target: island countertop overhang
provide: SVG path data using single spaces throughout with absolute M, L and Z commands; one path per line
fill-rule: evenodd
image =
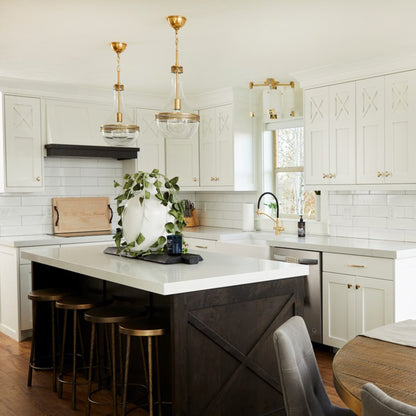
M 96 244 L 96 245 L 72 247 L 68 246 L 60 247 L 40 247 L 22 250 L 21 256 L 31 261 L 89 276 L 162 295 L 169 295 L 268 281 L 308 275 L 309 271 L 309 266 L 281 262 L 207 252 L 201 253 L 205 260 L 195 265 L 180 264 L 166 265 L 105 254 L 104 250 L 109 244 Z

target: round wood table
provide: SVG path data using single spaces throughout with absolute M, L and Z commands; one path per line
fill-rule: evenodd
M 347 406 L 358 415 L 362 415 L 360 392 L 362 386 L 368 382 L 372 382 L 389 395 L 394 398 L 411 405 L 416 406 L 416 348 L 396 344 L 362 336 L 357 336 L 338 351 L 333 360 L 333 370 L 334 384 L 338 394 Z

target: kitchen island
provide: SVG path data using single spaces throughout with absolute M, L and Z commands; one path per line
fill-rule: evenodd
M 138 303 L 150 303 L 155 310 L 164 310 L 170 315 L 170 340 L 168 356 L 162 356 L 162 365 L 170 366 L 170 378 L 164 386 L 165 397 L 172 397 L 174 416 L 219 415 L 253 416 L 265 414 L 284 414 L 284 407 L 277 371 L 272 339 L 273 331 L 291 316 L 303 313 L 303 276 L 308 274 L 308 266 L 213 253 L 202 253 L 204 260 L 196 265 L 179 264 L 164 265 L 103 254 L 106 245 L 96 245 L 85 247 L 36 248 L 23 251 L 21 256 L 32 261 L 32 289 L 59 286 L 104 293 L 117 299 L 122 298 L 136 299 Z

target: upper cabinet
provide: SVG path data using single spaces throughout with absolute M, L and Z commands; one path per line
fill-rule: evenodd
M 102 137 L 100 131 L 100 126 L 109 122 L 112 112 L 112 106 L 108 105 L 89 102 L 84 102 L 68 100 L 50 99 L 46 99 L 46 135 L 48 144 L 84 145 L 97 146 L 109 146 Z M 131 147 L 137 146 L 135 142 Z
M 412 116 L 416 109 L 416 71 L 410 71 L 382 77 L 378 77 L 357 82 L 357 133 L 358 157 L 359 167 L 357 174 L 357 183 L 416 183 L 416 166 L 413 159 L 416 149 L 416 143 L 414 139 L 416 132 L 416 120 Z
M 198 135 L 196 132 L 195 137 L 188 139 L 166 139 L 166 175 L 170 178 L 177 176 L 180 178 L 178 183 L 181 189 L 185 190 L 192 189 L 199 186 L 199 153 L 198 155 L 199 145 Z
M 328 87 L 324 87 L 305 91 L 305 170 L 306 182 L 310 184 L 349 184 L 355 182 L 355 84 L 351 82 Z
M 416 164 L 412 161 L 416 150 L 416 119 L 411 116 L 416 111 L 416 71 L 407 71 L 400 73 L 365 79 L 347 83 L 307 90 L 305 92 L 305 176 L 307 185 L 328 184 L 405 184 L 416 183 Z M 328 120 L 324 118 L 328 110 Z
M 235 97 L 233 103 L 200 110 L 201 122 L 199 136 L 200 187 L 205 189 L 232 190 L 256 190 L 255 173 L 255 149 L 251 121 L 248 109 L 248 100 L 244 97 Z
M 4 95 L 4 125 L 2 137 L 2 144 L 0 147 L 0 192 L 35 192 L 43 189 L 43 160 L 41 126 L 41 103 L 39 98 L 31 97 L 24 97 L 9 95 Z
M 140 149 L 137 162 L 138 170 L 150 172 L 154 169 L 158 169 L 161 173 L 165 173 L 165 140 L 158 130 L 155 119 L 155 115 L 159 110 L 143 109 L 136 109 L 136 117 L 137 123 L 140 129 L 138 140 L 138 145 Z

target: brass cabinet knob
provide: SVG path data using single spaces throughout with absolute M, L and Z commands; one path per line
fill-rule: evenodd
M 379 171 L 377 173 L 377 177 L 382 177 L 383 175 L 383 173 Z
M 41 178 L 39 176 L 35 178 L 37 182 L 40 182 Z
M 193 180 L 195 182 L 197 182 L 198 178 L 197 180 L 197 177 L 194 177 Z
M 347 284 L 348 289 L 352 288 L 352 284 Z
M 330 173 L 328 176 L 328 178 L 333 179 L 331 178 L 335 178 L 335 174 Z
M 392 175 L 392 173 L 387 171 L 386 171 L 384 175 L 386 177 L 388 177 Z
M 211 176 L 210 179 L 212 181 L 216 180 L 215 179 L 215 178 Z
M 360 285 L 356 284 L 355 286 L 355 290 L 356 288 L 357 290 L 360 289 Z
M 328 175 L 324 173 L 322 176 L 323 178 L 324 179 L 328 177 Z

